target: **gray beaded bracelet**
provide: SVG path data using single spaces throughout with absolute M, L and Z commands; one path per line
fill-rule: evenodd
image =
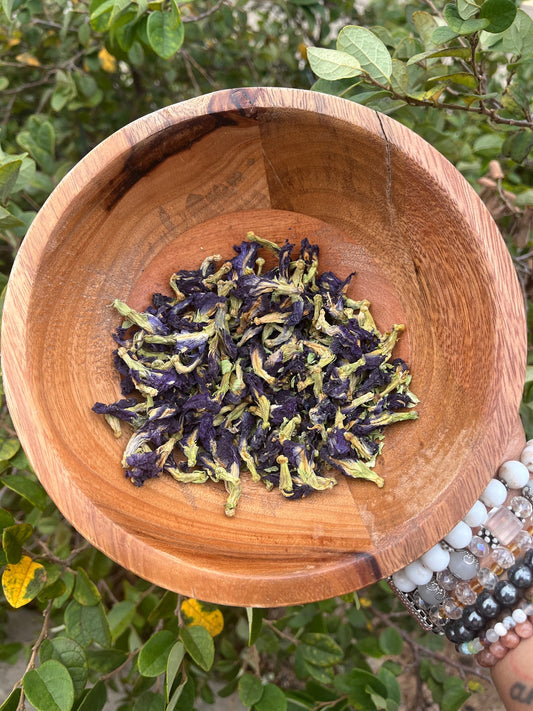
M 424 630 L 447 636 L 462 654 L 476 654 L 479 662 L 489 667 L 505 654 L 507 647 L 501 644 L 501 638 L 511 647 L 533 632 L 533 626 L 528 618 L 533 615 L 533 460 L 533 439 L 526 443 L 519 461 L 506 461 L 471 509 L 443 540 L 420 557 L 389 578 L 389 585 Z

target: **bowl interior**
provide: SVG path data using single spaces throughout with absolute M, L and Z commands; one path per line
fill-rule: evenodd
M 514 424 L 522 385 L 525 332 L 519 291 L 505 246 L 476 196 L 451 166 L 418 137 L 386 118 L 344 101 L 305 92 L 247 90 L 216 94 L 162 110 L 123 128 L 89 154 L 56 189 L 27 236 L 10 281 L 3 337 L 3 357 L 10 408 L 21 438 L 39 477 L 66 517 L 92 542 L 124 566 L 161 585 L 208 600 L 231 604 L 275 605 L 323 598 L 353 590 L 391 573 L 425 551 L 449 530 L 470 506 L 499 463 Z M 214 485 L 183 485 L 163 476 L 136 490 L 124 477 L 120 462 L 126 439 L 116 440 L 102 418 L 90 411 L 95 401 L 111 402 L 121 397 L 118 379 L 112 364 L 112 333 L 121 319 L 110 306 L 115 297 L 143 310 L 154 292 L 169 293 L 168 280 L 175 269 L 196 268 L 205 257 L 218 252 L 227 258 L 249 230 L 279 243 L 307 238 L 320 245 L 320 268 L 345 276 L 355 270 L 349 295 L 370 300 L 372 313 L 381 331 L 401 322 L 407 326 L 395 353 L 407 360 L 413 375 L 412 390 L 420 397 L 419 420 L 389 427 L 376 469 L 386 480 L 385 488 L 341 477 L 336 488 L 293 503 L 244 477 L 244 492 L 234 520 L 223 515 L 224 490 Z

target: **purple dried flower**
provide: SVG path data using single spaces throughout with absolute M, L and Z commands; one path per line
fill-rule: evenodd
M 262 481 L 268 489 L 276 486 L 284 497 L 294 499 L 334 486 L 336 480 L 327 473 L 333 468 L 352 478 L 368 478 L 382 485 L 371 469 L 382 447 L 382 432 L 387 425 L 417 417 L 412 408 L 418 400 L 409 390 L 411 377 L 403 360 L 390 358 L 402 325 L 381 336 L 369 312 L 368 302 L 349 299 L 345 294 L 353 274 L 343 278 L 331 272 L 318 273 L 318 246 L 302 240 L 297 258 L 288 240 L 281 246 L 250 233 L 227 262 L 219 254 L 205 258 L 199 269 L 175 271 L 169 282 L 173 295 L 153 294 L 151 306 L 141 314 L 118 300 L 113 303 L 125 320 L 114 335 L 118 348 L 114 355 L 123 394 L 137 393 L 139 399 L 127 398 L 108 405 L 96 402 L 92 410 L 106 418 L 117 437 L 121 434 L 120 421 L 126 421 L 134 431 L 122 457 L 126 475 L 136 486 L 165 472 L 183 483 L 223 482 L 227 492 L 226 514 L 233 515 L 241 493 L 241 468 L 246 469 L 254 481 Z M 258 253 L 264 247 L 277 257 L 277 266 L 263 273 L 264 260 Z

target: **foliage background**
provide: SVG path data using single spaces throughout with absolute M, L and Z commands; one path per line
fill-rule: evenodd
M 343 96 L 390 114 L 423 136 L 452 161 L 481 194 L 503 233 L 522 283 L 530 326 L 533 255 L 530 230 L 533 212 L 532 165 L 533 128 L 529 91 L 533 77 L 533 21 L 513 0 L 459 0 L 446 6 L 438 0 L 353 2 L 320 0 L 181 2 L 177 0 L 1 0 L 0 25 L 0 286 L 6 283 L 15 254 L 34 215 L 65 173 L 96 144 L 129 121 L 166 105 L 220 88 L 248 85 L 270 85 L 312 88 Z M 456 709 L 490 697 L 490 679 L 439 638 L 423 634 L 383 583 L 346 598 L 263 612 L 207 605 L 158 588 L 129 574 L 83 541 L 62 517 L 39 484 L 21 448 L 2 400 L 0 431 L 0 567 L 3 572 L 3 591 L 0 595 L 0 661 L 26 660 L 22 679 L 0 704 L 1 711 L 21 709 L 29 702 L 42 711 L 104 709 L 110 691 L 123 711 L 193 710 L 200 703 L 216 705 L 218 697 L 237 695 L 243 705 L 258 711 L 426 708 Z M 6 637 L 7 616 L 26 604 L 42 615 L 42 628 L 31 644 L 22 646 Z M 528 438 L 533 438 L 533 366 L 528 371 L 521 414 Z M 370 51 L 376 59 L 374 69 L 363 62 Z M 367 31 L 341 30 L 353 24 Z

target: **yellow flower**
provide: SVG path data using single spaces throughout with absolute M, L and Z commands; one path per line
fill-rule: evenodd
M 98 54 L 100 65 L 103 71 L 110 73 L 112 73 L 116 70 L 117 62 L 116 58 L 111 54 L 110 54 L 106 48 L 102 48 Z

